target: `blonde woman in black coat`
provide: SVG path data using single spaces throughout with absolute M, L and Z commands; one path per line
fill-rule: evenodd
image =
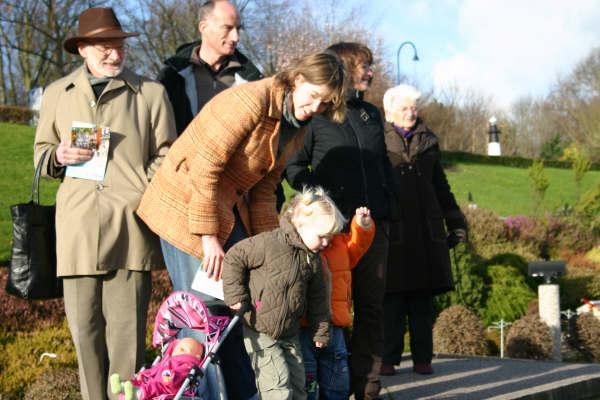
M 466 238 L 466 221 L 451 191 L 441 164 L 441 154 L 437 137 L 418 116 L 418 103 L 421 95 L 413 86 L 400 85 L 388 90 L 384 96 L 384 106 L 386 121 L 385 141 L 393 171 L 397 199 L 396 203 L 398 219 L 390 225 L 390 243 L 384 311 L 384 334 L 385 346 L 381 375 L 394 375 L 394 366 L 400 363 L 404 345 L 404 336 L 408 319 L 413 370 L 421 374 L 432 374 L 432 330 L 434 319 L 433 296 L 454 289 L 449 254 L 449 245 L 453 245 Z

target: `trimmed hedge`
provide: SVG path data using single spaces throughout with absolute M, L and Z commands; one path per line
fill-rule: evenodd
M 443 151 L 442 161 L 445 168 L 457 163 L 472 163 L 494 165 L 500 165 L 519 168 L 528 168 L 532 165 L 533 160 L 528 158 L 509 156 L 492 156 L 456 151 Z M 567 169 L 571 169 L 571 162 L 566 161 L 544 160 L 544 167 L 549 167 Z M 592 163 L 590 170 L 600 170 L 600 163 Z
M 34 117 L 34 112 L 30 109 L 26 107 L 9 105 L 0 105 L 0 122 L 4 122 L 24 124 L 29 124 L 29 121 Z

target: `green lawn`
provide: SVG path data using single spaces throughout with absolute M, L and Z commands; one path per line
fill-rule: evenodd
M 32 153 L 34 136 L 34 129 L 28 126 L 4 123 L 0 123 L 0 162 L 0 262 L 9 259 L 12 228 L 9 206 L 16 203 L 27 202 L 30 196 L 33 171 Z M 40 187 L 42 203 L 49 204 L 53 202 L 54 196 L 58 183 L 45 180 L 41 181 Z
M 475 164 L 458 164 L 446 171 L 451 187 L 459 203 L 466 205 L 469 191 L 472 195 L 474 202 L 480 207 L 491 209 L 502 215 L 531 214 L 533 209 L 531 192 L 527 169 L 502 166 Z M 545 171 L 550 183 L 542 205 L 543 209 L 552 211 L 566 204 L 574 205 L 577 201 L 578 195 L 572 171 L 568 169 L 546 168 Z M 588 171 L 583 179 L 581 191 L 584 192 L 600 182 L 600 171 Z
M 532 210 L 531 199 L 527 169 L 488 165 L 464 163 L 459 163 L 447 171 L 449 181 L 458 200 L 462 204 L 466 203 L 468 191 L 472 193 L 474 200 L 480 207 L 492 209 L 502 215 L 521 214 L 530 214 Z M 9 205 L 28 201 L 33 172 L 32 149 L 34 129 L 28 126 L 0 123 L 0 160 L 0 235 L 0 263 L 8 259 L 10 254 L 11 224 Z M 551 183 L 542 207 L 551 211 L 567 203 L 574 204 L 577 198 L 577 191 L 570 170 L 548 168 L 546 173 Z M 54 181 L 42 181 L 41 190 L 43 204 L 52 203 L 58 183 Z M 600 171 L 591 171 L 586 174 L 582 186 L 583 191 L 600 182 Z M 285 187 L 287 196 L 292 192 L 286 183 Z

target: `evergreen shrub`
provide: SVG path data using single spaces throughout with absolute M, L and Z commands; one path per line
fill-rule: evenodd
M 445 309 L 454 304 L 460 304 L 474 311 L 480 315 L 483 313 L 486 297 L 486 287 L 482 273 L 483 269 L 482 267 L 483 259 L 475 254 L 470 246 L 463 244 L 458 244 L 451 252 L 452 272 L 455 284 L 455 290 L 435 297 L 434 302 L 436 309 L 440 311 Z
M 471 355 L 488 355 L 488 347 L 483 325 L 475 313 L 463 306 L 459 305 L 453 305 L 440 313 L 434 325 L 433 334 L 434 348 L 436 352 L 448 354 Z
M 553 340 L 550 329 L 545 323 L 541 321 L 537 315 L 526 315 L 512 324 L 508 331 L 506 345 L 506 354 L 512 358 L 520 358 L 540 360 L 550 359 L 552 355 L 552 350 Z
M 34 114 L 33 111 L 26 107 L 9 105 L 0 105 L 0 122 L 16 123 L 21 124 L 28 124 Z
M 60 324 L 64 319 L 64 306 L 62 298 L 60 299 L 31 301 L 21 299 L 8 294 L 4 289 L 7 279 L 7 268 L 0 268 L 0 322 L 0 331 L 11 332 L 15 332 L 19 331 L 28 332 L 38 329 L 42 327 Z
M 0 392 L 7 398 L 22 399 L 28 386 L 42 375 L 59 368 L 76 368 L 77 364 L 75 351 L 67 324 L 64 322 L 55 326 L 51 326 L 29 332 L 6 332 L 0 333 Z M 46 357 L 42 360 L 39 359 L 44 352 L 57 354 L 56 359 Z
M 23 400 L 37 400 L 41 399 L 50 400 L 72 400 L 81 399 L 80 389 L 77 369 L 73 368 L 60 368 L 51 370 L 42 374 L 28 387 Z
M 524 315 L 530 302 L 536 298 L 536 294 L 527 283 L 523 274 L 517 267 L 507 264 L 490 264 L 487 268 L 488 290 L 484 312 L 482 316 L 486 326 L 503 319 L 505 321 L 513 321 Z
M 600 362 L 600 320 L 590 312 L 586 312 L 578 315 L 575 322 L 575 339 L 578 348 L 588 361 L 595 362 Z
M 594 299 L 600 299 L 600 274 L 595 270 L 568 267 L 565 275 L 559 279 L 561 309 L 575 309 L 581 305 L 581 298 Z

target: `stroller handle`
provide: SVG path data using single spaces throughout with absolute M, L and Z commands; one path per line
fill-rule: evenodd
M 250 309 L 250 305 L 246 304 L 241 307 L 236 313 L 222 333 L 220 338 L 210 350 L 206 356 L 199 370 L 196 368 L 192 368 L 179 390 L 173 399 L 176 400 L 180 400 L 181 397 L 193 381 L 204 375 L 208 366 L 214 359 L 222 343 L 242 317 L 244 313 Z

